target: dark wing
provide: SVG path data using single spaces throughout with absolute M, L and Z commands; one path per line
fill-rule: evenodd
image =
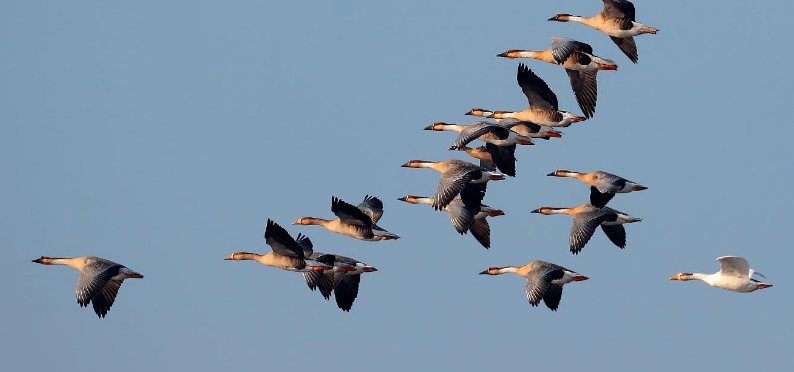
M 616 195 L 613 193 L 602 193 L 595 187 L 591 185 L 590 201 L 592 205 L 598 208 L 602 208 Z
M 624 227 L 622 224 L 612 225 L 603 225 L 602 223 L 601 227 L 603 231 L 609 239 L 611 241 L 620 248 L 625 248 L 626 242 L 626 232 Z
M 633 37 L 629 37 L 621 38 L 609 36 L 612 40 L 624 53 L 633 63 L 638 63 L 638 54 L 636 44 Z
M 458 233 L 465 234 L 469 229 L 469 227 L 472 223 L 474 217 L 478 212 L 467 206 L 458 199 L 454 199 L 447 207 L 447 212 L 450 218 L 452 224 Z
M 490 248 L 490 228 L 489 224 L 485 218 L 475 218 L 469 228 L 472 235 L 481 245 L 487 249 Z
M 553 57 L 558 64 L 561 64 L 565 62 L 574 51 L 581 51 L 586 53 L 593 54 L 592 47 L 588 44 L 563 37 L 551 37 L 551 49 Z
M 573 216 L 573 222 L 570 234 L 569 241 L 570 249 L 573 254 L 578 254 L 590 239 L 594 233 L 596 227 L 605 221 L 613 221 L 617 219 L 617 214 L 612 212 L 607 212 L 602 210 L 598 210 L 591 213 L 580 213 Z
M 446 206 L 459 194 L 466 188 L 470 181 L 482 177 L 482 171 L 478 168 L 470 168 L 452 164 L 447 171 L 442 174 L 433 199 L 433 205 L 434 209 L 439 210 Z
M 480 121 L 472 124 L 463 129 L 453 143 L 450 149 L 457 149 L 462 147 L 474 140 L 478 139 L 480 136 L 491 133 L 498 139 L 506 139 L 509 135 L 509 131 L 498 124 L 484 121 Z
M 482 204 L 481 203 L 484 197 L 487 187 L 487 183 L 475 183 L 477 184 L 468 183 L 460 193 L 460 197 L 462 202 L 468 207 L 475 211 L 479 211 Z
M 529 302 L 533 306 L 537 306 L 544 297 L 549 288 L 552 286 L 551 281 L 564 277 L 564 272 L 561 270 L 549 267 L 538 267 L 537 269 L 533 269 L 527 276 L 526 291 L 526 295 Z
M 360 279 L 360 274 L 356 274 L 354 275 L 347 275 L 343 277 L 334 290 L 335 297 L 338 307 L 343 310 L 349 312 L 358 294 Z
M 563 285 L 559 284 L 550 284 L 543 298 L 544 302 L 547 307 L 553 311 L 556 311 L 559 305 L 561 298 L 563 289 Z
M 603 0 L 604 8 L 602 11 L 602 15 L 607 18 L 612 18 L 623 19 L 629 21 L 635 21 L 636 19 L 634 4 L 629 1 L 623 0 Z M 624 28 L 622 25 L 621 29 L 629 29 L 632 27 Z
M 362 212 L 369 216 L 373 224 L 379 220 L 383 214 L 383 202 L 379 198 L 372 196 L 366 195 L 362 203 L 357 206 Z
M 364 239 L 370 239 L 374 237 L 374 233 L 372 231 L 372 219 L 360 209 L 337 198 L 332 196 L 332 202 L 331 211 L 345 224 L 353 227 L 358 231 L 362 233 Z
M 306 272 L 302 272 L 304 278 L 309 288 L 313 291 L 317 288 L 319 288 L 321 294 L 326 300 L 330 299 L 330 295 L 334 288 L 334 273 L 330 272 L 324 273 L 317 271 L 310 271 Z
M 122 280 L 114 278 L 118 275 L 120 270 L 124 266 L 117 264 L 110 264 L 106 262 L 99 261 L 99 262 L 94 261 L 85 266 L 80 271 L 76 290 L 77 300 L 81 307 L 86 306 L 91 302 L 95 312 L 100 318 L 105 316 L 114 302 L 116 296 L 121 285 Z
M 494 162 L 491 160 L 485 160 L 481 159 L 479 165 L 481 167 L 485 169 L 490 171 L 494 171 L 496 170 L 496 166 Z
M 306 236 L 299 233 L 297 236 L 296 241 L 303 251 L 304 257 L 308 258 L 312 255 L 313 251 L 313 245 L 310 239 Z
M 571 86 L 577 101 L 585 117 L 590 118 L 592 117 L 595 111 L 597 96 L 597 80 L 596 82 L 597 71 L 581 71 L 565 69 L 569 76 Z
M 304 258 L 303 248 L 291 237 L 285 229 L 273 221 L 268 218 L 266 230 L 264 235 L 266 242 L 276 254 L 289 257 Z
M 530 106 L 540 109 L 550 109 L 557 110 L 558 104 L 556 94 L 550 89 L 546 83 L 521 62 L 518 67 L 517 80 L 518 84 L 527 98 Z
M 493 161 L 498 169 L 505 174 L 514 178 L 516 174 L 515 162 L 516 162 L 515 154 L 516 146 L 515 144 L 508 146 L 500 146 L 489 143 L 486 143 L 486 148 L 491 155 Z

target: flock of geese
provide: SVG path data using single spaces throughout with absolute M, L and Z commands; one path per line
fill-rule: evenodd
M 503 215 L 503 211 L 482 204 L 488 182 L 516 176 L 515 153 L 517 145 L 534 145 L 533 139 L 560 138 L 562 133 L 552 128 L 563 127 L 589 119 L 595 114 L 597 95 L 596 75 L 599 70 L 617 70 L 616 62 L 595 55 L 590 45 L 567 38 L 552 37 L 551 48 L 541 51 L 511 50 L 497 55 L 506 58 L 531 58 L 562 66 L 568 75 L 574 95 L 584 116 L 579 116 L 559 109 L 556 95 L 545 82 L 523 63 L 518 64 L 517 81 L 530 106 L 522 111 L 496 111 L 474 108 L 465 115 L 494 119 L 465 125 L 435 123 L 424 129 L 436 131 L 453 131 L 459 134 L 449 149 L 465 152 L 479 161 L 479 165 L 456 159 L 441 161 L 410 160 L 402 167 L 435 169 L 441 175 L 433 197 L 409 195 L 398 199 L 407 203 L 431 205 L 434 209 L 446 211 L 455 230 L 462 235 L 469 232 L 486 249 L 490 247 L 490 228 L 487 218 Z M 272 250 L 265 254 L 233 252 L 225 260 L 251 260 L 287 271 L 301 272 L 310 290 L 317 289 L 327 301 L 333 293 L 339 309 L 349 311 L 358 294 L 361 274 L 378 270 L 353 258 L 313 251 L 311 240 L 300 233 L 294 238 L 280 225 L 268 218 L 264 239 Z M 599 226 L 611 242 L 622 249 L 627 245 L 624 225 L 642 220 L 605 206 L 616 194 L 646 190 L 645 186 L 616 175 L 600 171 L 584 173 L 556 169 L 547 176 L 575 178 L 590 186 L 590 202 L 571 208 L 540 207 L 531 213 L 571 215 L 573 221 L 569 238 L 569 249 L 575 255 L 581 251 Z M 78 305 L 87 306 L 90 302 L 99 318 L 106 316 L 124 279 L 144 276 L 118 263 L 98 257 L 54 258 L 42 256 L 32 262 L 49 265 L 66 265 L 79 270 L 76 294 Z M 383 213 L 383 203 L 379 198 L 367 195 L 357 207 L 333 196 L 331 200 L 331 211 L 337 218 L 332 220 L 312 217 L 299 218 L 292 225 L 319 225 L 333 232 L 365 241 L 395 240 L 400 237 L 377 225 Z M 604 9 L 598 14 L 590 18 L 559 13 L 548 21 L 578 22 L 606 33 L 633 63 L 638 63 L 638 54 L 634 36 L 657 33 L 658 29 L 636 22 L 634 4 L 625 0 L 603 0 Z M 479 273 L 485 275 L 513 273 L 526 277 L 526 296 L 531 306 L 538 306 L 542 300 L 549 309 L 556 311 L 559 305 L 564 284 L 589 279 L 573 270 L 548 262 L 536 260 L 522 266 L 492 267 Z M 749 292 L 772 286 L 752 278 L 757 273 L 750 269 L 747 260 L 740 257 L 726 256 L 718 258 L 721 268 L 716 274 L 678 273 L 669 280 L 700 280 L 712 286 L 738 292 Z M 483 141 L 485 146 L 472 148 L 467 145 L 476 140 Z

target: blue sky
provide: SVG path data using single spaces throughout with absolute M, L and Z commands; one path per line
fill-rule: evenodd
M 320 1 L 270 2 L 149 1 L 5 2 L 0 7 L 0 166 L 3 171 L 0 220 L 0 291 L 3 295 L 0 356 L 8 370 L 81 370 L 90 365 L 112 365 L 121 371 L 167 369 L 204 371 L 269 369 L 382 370 L 570 367 L 621 370 L 785 370 L 791 363 L 793 293 L 789 279 L 792 165 L 788 64 L 792 56 L 788 15 L 794 10 L 789 2 L 746 3 L 636 2 L 638 21 L 661 29 L 660 34 L 637 36 L 640 62 L 634 66 L 605 35 L 582 25 L 545 21 L 558 12 L 592 16 L 602 8 L 598 0 L 481 2 L 465 1 L 326 4 Z M 439 178 L 433 171 L 400 168 L 408 159 L 443 160 L 466 155 L 447 151 L 455 136 L 421 130 L 432 122 L 470 123 L 464 113 L 474 107 L 519 110 L 527 103 L 515 81 L 516 61 L 494 57 L 509 49 L 546 49 L 553 35 L 589 42 L 597 55 L 617 61 L 619 70 L 599 72 L 599 98 L 595 118 L 564 129 L 564 137 L 518 149 L 517 178 L 491 184 L 484 202 L 507 213 L 491 221 L 493 249 L 486 251 L 471 237 L 455 234 L 445 213 L 396 201 L 407 194 L 431 196 Z M 311 238 L 317 250 L 354 257 L 380 269 L 362 278 L 360 294 L 349 314 L 308 289 L 300 276 L 249 262 L 223 261 L 232 251 L 268 252 L 261 234 L 268 218 Z M 544 176 L 555 169 L 610 171 L 650 187 L 647 191 L 614 197 L 609 206 L 645 219 L 628 227 L 628 248 L 615 248 L 599 230 L 578 257 L 567 251 L 570 217 L 529 214 L 539 206 L 575 206 L 587 201 L 587 187 L 576 181 Z M 106 319 L 75 304 L 76 270 L 30 263 L 40 256 L 104 256 L 145 275 L 143 280 L 127 280 Z M 329 217 L 331 195 L 357 204 L 367 193 L 384 199 L 386 212 L 379 225 L 402 236 L 401 240 L 373 243 L 354 240 L 314 226 L 287 226 L 301 216 Z M 550 260 L 591 278 L 566 286 L 558 313 L 527 305 L 520 276 L 485 277 L 476 274 L 490 266 L 521 265 L 535 259 Z M 774 287 L 746 295 L 697 284 L 667 281 L 677 271 L 716 272 L 720 255 L 744 256 Z M 557 93 L 561 109 L 579 113 L 563 69 L 538 61 L 524 60 Z

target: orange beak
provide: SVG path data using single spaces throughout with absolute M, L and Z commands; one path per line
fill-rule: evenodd
M 576 281 L 574 282 L 588 280 L 589 278 L 585 276 L 578 275 L 572 278 L 574 279 L 571 280 Z
M 572 118 L 572 122 L 580 122 L 586 120 L 586 118 L 584 117 L 577 117 L 579 116 Z
M 355 267 L 347 266 L 343 266 L 342 269 L 343 272 L 349 272 L 356 271 L 356 269 Z
M 518 139 L 517 142 L 518 144 L 523 145 L 535 145 L 533 144 L 535 143 L 530 140 L 522 139 Z
M 773 286 L 770 284 L 759 284 L 758 287 L 758 289 L 761 289 L 771 287 Z
M 505 178 L 505 176 L 500 174 L 496 175 L 489 175 L 489 180 L 504 180 Z
M 487 212 L 488 216 L 493 217 L 500 216 L 506 214 L 501 210 L 495 210 Z
M 599 68 L 602 70 L 617 70 L 617 65 L 602 64 L 598 64 Z
M 374 267 L 365 267 L 361 270 L 363 270 L 363 272 L 370 272 L 379 271 Z
M 680 280 L 679 277 L 679 275 L 677 274 L 674 276 L 669 278 L 669 280 Z
M 331 267 L 327 266 L 311 266 L 312 270 L 317 271 L 322 271 L 331 269 Z
M 562 133 L 558 131 L 551 130 L 546 132 L 548 137 L 556 138 L 560 138 L 562 137 Z
M 646 187 L 641 185 L 637 185 L 632 188 L 632 191 L 640 191 L 645 190 L 648 188 Z

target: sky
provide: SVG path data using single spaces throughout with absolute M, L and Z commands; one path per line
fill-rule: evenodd
M 0 4 L 0 289 L 0 360 L 4 370 L 76 370 L 111 365 L 118 371 L 163 370 L 376 370 L 380 371 L 587 368 L 618 371 L 723 370 L 787 371 L 792 365 L 794 294 L 786 262 L 791 262 L 792 157 L 791 78 L 783 69 L 793 57 L 788 15 L 794 11 L 790 2 L 765 2 L 762 8 L 745 2 L 636 1 L 637 21 L 660 29 L 659 34 L 638 36 L 639 64 L 632 64 L 604 34 L 580 24 L 545 21 L 559 12 L 591 16 L 602 10 L 600 1 L 408 1 L 397 2 L 251 1 L 7 1 Z M 455 233 L 446 214 L 396 200 L 406 195 L 432 196 L 439 178 L 433 170 L 400 168 L 409 159 L 442 160 L 467 157 L 447 150 L 455 135 L 421 130 L 436 121 L 470 124 L 469 108 L 522 110 L 527 102 L 514 78 L 518 61 L 495 57 L 508 49 L 547 49 L 551 36 L 564 36 L 592 44 L 595 54 L 617 61 L 619 70 L 599 72 L 597 109 L 594 118 L 563 129 L 564 137 L 517 149 L 517 177 L 490 183 L 484 202 L 507 213 L 491 220 L 492 248 L 486 251 L 470 236 Z M 261 236 L 268 218 L 313 240 L 315 250 L 353 257 L 380 269 L 363 275 L 358 298 L 348 314 L 308 289 L 300 275 L 250 262 L 223 261 L 233 251 L 269 252 Z M 587 202 L 588 188 L 579 181 L 545 176 L 555 169 L 608 171 L 650 187 L 646 191 L 616 196 L 608 205 L 644 220 L 627 226 L 628 246 L 621 251 L 598 230 L 579 256 L 568 252 L 569 217 L 530 214 L 538 206 L 571 207 Z M 75 304 L 76 270 L 30 263 L 41 255 L 56 257 L 100 256 L 120 263 L 146 277 L 126 280 L 106 319 Z M 380 226 L 403 237 L 397 241 L 363 242 L 315 226 L 290 226 L 303 216 L 330 218 L 331 195 L 357 205 L 369 193 L 386 203 Z M 566 285 L 558 312 L 527 304 L 523 277 L 476 275 L 490 266 L 523 265 L 537 258 L 559 264 L 591 279 Z M 678 272 L 716 272 L 723 255 L 743 256 L 775 286 L 751 293 L 728 292 L 699 282 L 672 282 L 667 279 Z M 556 92 L 562 110 L 580 113 L 562 68 L 534 60 L 522 60 Z

